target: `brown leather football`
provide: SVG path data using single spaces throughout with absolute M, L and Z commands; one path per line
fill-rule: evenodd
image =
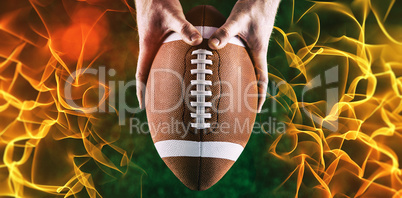
M 160 156 L 173 173 L 189 188 L 193 190 L 206 190 L 219 181 L 235 162 L 248 142 L 254 123 L 257 110 L 257 85 L 255 71 L 251 60 L 243 42 L 237 37 L 232 38 L 224 48 L 219 50 L 211 50 L 208 46 L 207 42 L 212 33 L 225 22 L 226 18 L 213 7 L 204 5 L 195 7 L 186 14 L 186 19 L 197 28 L 204 38 L 203 42 L 197 46 L 191 46 L 185 43 L 176 32 L 168 36 L 159 50 L 153 62 L 146 86 L 146 109 L 150 131 L 156 148 Z

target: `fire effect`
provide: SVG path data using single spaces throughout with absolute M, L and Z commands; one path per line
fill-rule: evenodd
M 95 75 L 80 75 L 79 71 L 83 71 L 106 63 L 124 79 L 125 61 L 135 62 L 135 58 L 128 58 L 137 53 L 134 28 L 135 23 L 131 15 L 128 4 L 103 1 L 33 1 L 2 2 L 0 14 L 0 151 L 0 197 L 43 197 L 59 195 L 67 197 L 81 193 L 94 197 L 100 196 L 94 184 L 94 174 L 87 168 L 88 164 L 113 177 L 116 172 L 125 174 L 129 166 L 135 166 L 130 159 L 130 153 L 112 144 L 120 139 L 120 129 L 115 125 L 118 121 L 115 114 L 87 113 L 84 108 L 89 107 L 108 108 L 105 98 L 109 97 L 110 90 L 107 85 L 101 84 Z M 104 154 L 105 149 L 113 150 L 121 158 L 117 163 Z M 75 72 L 77 77 L 67 86 L 68 78 Z M 119 20 L 121 27 L 111 23 L 110 19 Z M 65 87 L 70 87 L 73 94 L 65 94 Z M 72 100 L 77 106 L 72 106 L 65 101 Z M 104 89 L 104 95 L 98 95 L 100 89 Z M 118 36 L 128 39 L 123 41 Z M 101 102 L 97 103 L 99 97 Z
M 86 74 L 67 81 L 74 74 L 105 65 L 107 71 L 116 71 L 119 80 L 130 80 L 133 76 L 138 44 L 133 17 L 135 11 L 131 2 L 118 2 L 102 0 L 73 1 L 31 0 L 2 2 L 0 12 L 0 196 L 20 197 L 73 196 L 84 194 L 90 197 L 101 196 L 93 180 L 109 180 L 97 175 L 102 174 L 113 178 L 115 174 L 126 174 L 129 167 L 137 167 L 131 159 L 131 152 L 114 145 L 125 136 L 119 127 L 115 104 L 110 104 L 111 89 L 109 84 L 102 84 L 96 76 Z M 286 185 L 292 180 L 296 181 L 295 196 L 340 197 L 398 197 L 402 196 L 402 181 L 400 168 L 402 108 L 401 98 L 402 50 L 401 27 L 395 1 L 376 1 L 356 0 L 349 2 L 313 2 L 301 14 L 294 11 L 287 28 L 275 28 L 273 38 L 286 54 L 287 64 L 297 72 L 288 79 L 271 67 L 270 79 L 280 85 L 278 94 L 271 97 L 279 103 L 286 112 L 287 132 L 277 137 L 269 150 L 273 155 L 293 165 L 294 169 L 282 186 Z M 300 96 L 301 90 L 312 85 L 316 76 L 324 75 L 327 80 L 331 74 L 337 78 L 329 83 L 337 85 L 337 98 L 322 98 L 321 94 L 311 94 L 307 99 Z M 113 160 L 104 152 L 112 150 L 119 160 Z M 66 83 L 72 88 L 72 95 L 65 94 Z M 91 113 L 84 109 L 96 107 L 100 113 Z M 73 100 L 77 106 L 70 105 L 66 100 Z M 98 167 L 95 171 L 87 167 Z M 338 71 L 332 74 L 325 71 Z
M 402 178 L 400 166 L 402 150 L 400 144 L 402 140 L 401 131 L 402 122 L 401 77 L 402 44 L 400 34 L 402 26 L 397 23 L 395 1 L 386 2 L 357 0 L 350 2 L 325 2 L 317 1 L 300 16 L 293 16 L 289 30 L 276 29 L 275 38 L 286 54 L 289 66 L 300 71 L 299 75 L 279 86 L 280 91 L 276 98 L 289 98 L 291 103 L 280 103 L 288 108 L 288 132 L 278 137 L 269 149 L 276 157 L 295 164 L 294 170 L 283 184 L 292 179 L 296 181 L 295 197 L 308 195 L 316 197 L 402 197 Z M 303 101 L 295 90 L 301 86 L 312 87 L 314 77 L 322 72 L 325 78 L 337 77 L 338 102 L 331 105 L 327 105 L 332 98 L 323 99 L 321 95 L 310 97 L 309 102 Z M 279 83 L 283 80 L 272 73 L 270 77 Z M 336 66 L 338 72 L 323 73 Z M 286 141 L 291 142 L 286 148 L 281 143 Z M 318 94 L 325 95 L 325 91 L 318 90 Z

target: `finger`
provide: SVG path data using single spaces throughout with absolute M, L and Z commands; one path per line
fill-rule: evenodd
M 201 44 L 201 43 L 203 39 L 199 31 L 190 23 L 183 17 L 185 16 L 181 17 L 175 18 L 171 24 L 170 30 L 171 29 L 180 34 L 184 42 L 185 42 L 188 44 L 193 46 Z
M 258 82 L 258 101 L 257 112 L 260 113 L 262 109 L 264 103 L 266 99 L 268 82 L 268 78 L 267 57 L 267 52 L 264 50 L 257 50 L 255 51 L 251 50 L 252 59 L 253 59 L 255 67 L 256 74 Z
M 209 46 L 210 48 L 215 50 L 223 48 L 229 41 L 232 38 L 238 34 L 240 29 L 239 25 L 240 24 L 233 20 L 229 20 L 231 21 L 228 21 L 222 26 L 212 34 L 209 40 Z
M 157 42 L 149 42 L 144 41 L 140 42 L 140 50 L 137 64 L 136 77 L 136 93 L 140 108 L 143 109 L 145 106 L 145 89 L 149 73 L 153 59 L 155 56 L 157 52 L 159 47 L 159 43 Z

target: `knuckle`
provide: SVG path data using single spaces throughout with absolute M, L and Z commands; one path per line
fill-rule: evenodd
M 182 23 L 180 29 L 181 33 L 184 34 L 188 33 L 190 29 L 190 24 L 188 23 Z
M 268 76 L 266 72 L 261 72 L 259 75 L 259 76 L 258 80 L 261 85 L 266 85 L 268 82 L 269 81 Z
M 268 83 L 268 78 L 264 77 L 261 77 L 259 80 L 261 83 L 266 84 Z
M 268 78 L 262 75 L 261 75 L 258 80 L 260 85 L 266 85 L 268 82 Z
M 259 41 L 256 40 L 249 42 L 250 47 L 249 45 L 250 50 L 254 51 L 254 52 L 259 54 L 260 53 L 263 51 L 264 47 L 262 43 Z
M 141 80 L 143 80 L 146 76 L 143 71 L 140 70 L 142 69 L 137 69 L 137 71 L 135 75 L 136 79 Z
M 223 37 L 228 38 L 230 35 L 229 29 L 226 27 L 222 27 L 219 29 L 219 33 L 218 33 L 220 37 Z

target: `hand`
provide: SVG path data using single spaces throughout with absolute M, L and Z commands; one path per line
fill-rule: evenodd
M 186 20 L 179 0 L 135 0 L 137 15 L 137 22 L 139 37 L 139 54 L 136 75 L 136 82 L 137 96 L 141 110 L 144 108 L 145 87 L 149 73 L 151 65 L 156 54 L 167 34 L 171 32 L 176 32 L 180 34 L 184 42 L 188 43 L 190 45 L 199 45 L 202 41 L 201 35 L 197 30 L 197 29 Z
M 224 47 L 232 37 L 238 35 L 244 40 L 249 48 L 251 57 L 255 66 L 258 83 L 258 112 L 260 112 L 265 101 L 268 81 L 267 60 L 267 53 L 269 40 L 273 27 L 276 13 L 280 0 L 239 0 L 235 5 L 231 12 L 231 13 L 225 24 L 218 29 L 210 38 L 209 43 L 210 48 L 215 49 L 220 49 Z

